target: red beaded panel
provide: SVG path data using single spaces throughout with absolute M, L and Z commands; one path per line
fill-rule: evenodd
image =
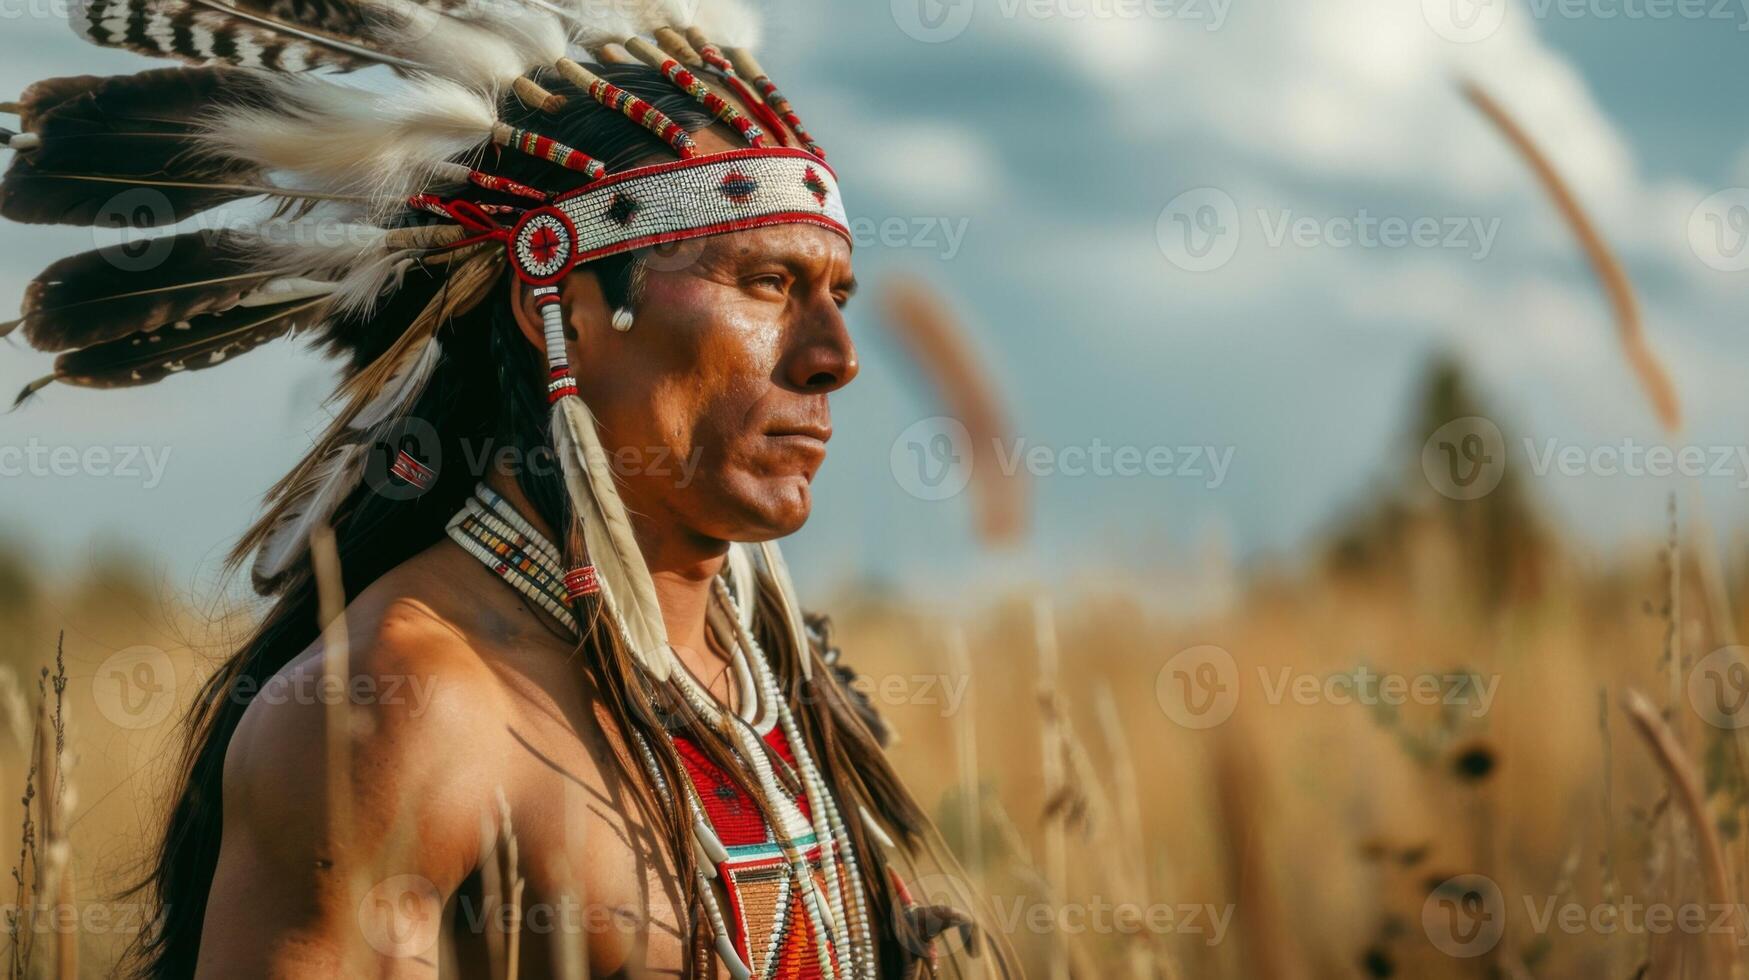
M 752 968 L 754 980 L 818 980 L 822 975 L 819 965 L 816 927 L 803 896 L 793 886 L 789 867 L 767 823 L 753 801 L 685 737 L 676 735 L 673 740 L 713 829 L 731 856 L 716 868 L 729 896 L 728 916 L 737 949 Z M 802 850 L 823 896 L 825 885 L 820 846 L 812 842 Z M 765 739 L 779 758 L 793 767 L 795 758 L 780 729 L 774 729 Z M 806 799 L 793 800 L 806 819 L 811 816 Z M 833 955 L 834 974 L 841 974 L 837 957 Z M 839 861 L 840 877 L 847 872 Z

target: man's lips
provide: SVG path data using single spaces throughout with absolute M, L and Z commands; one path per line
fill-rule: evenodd
M 829 424 L 815 423 L 799 423 L 774 426 L 766 431 L 767 438 L 793 438 L 813 440 L 823 445 L 830 440 L 833 430 Z

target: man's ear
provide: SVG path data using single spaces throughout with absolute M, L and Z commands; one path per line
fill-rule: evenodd
M 597 277 L 592 270 L 574 270 L 561 284 L 563 312 L 566 320 L 566 340 L 575 341 L 581 336 L 597 336 L 599 330 L 607 330 L 611 315 Z M 544 320 L 534 304 L 533 287 L 518 280 L 513 287 L 511 300 L 519 328 L 529 343 L 545 351 L 545 331 Z
M 513 283 L 510 300 L 519 329 L 528 342 L 545 354 L 544 322 L 534 303 L 533 288 L 518 278 Z

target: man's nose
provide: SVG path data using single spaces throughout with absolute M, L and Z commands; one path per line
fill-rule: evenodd
M 851 382 L 859 372 L 858 356 L 842 312 L 828 298 L 818 312 L 811 310 L 796 333 L 794 346 L 787 358 L 784 373 L 786 382 L 796 390 L 816 394 L 825 394 L 838 390 Z

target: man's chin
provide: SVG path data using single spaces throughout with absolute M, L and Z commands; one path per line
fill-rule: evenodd
M 812 507 L 812 493 L 810 481 L 805 475 L 762 478 L 756 493 L 743 509 L 742 527 L 730 540 L 754 543 L 783 538 L 799 531 L 809 519 Z

